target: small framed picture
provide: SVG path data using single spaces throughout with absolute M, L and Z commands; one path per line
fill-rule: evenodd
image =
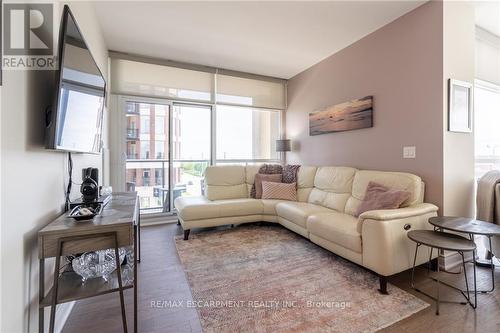
M 453 132 L 472 133 L 472 111 L 473 101 L 472 84 L 467 82 L 449 79 L 448 86 L 448 130 Z

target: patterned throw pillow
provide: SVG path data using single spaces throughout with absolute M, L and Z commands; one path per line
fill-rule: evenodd
M 274 182 L 281 183 L 282 179 L 282 174 L 257 174 L 256 173 L 254 185 L 255 183 L 255 198 L 257 199 L 261 199 L 262 197 L 262 182 Z
M 282 166 L 278 164 L 263 164 L 259 169 L 258 174 L 282 174 L 283 170 Z M 252 198 L 256 198 L 256 194 L 255 181 L 251 188 L 250 197 Z
M 283 169 L 283 173 L 282 182 L 285 183 L 296 183 L 297 181 L 297 174 L 300 167 L 300 165 L 286 165 Z
M 258 173 L 263 174 L 281 174 L 283 173 L 283 169 L 282 165 L 278 164 L 265 164 L 261 166 Z
M 370 181 L 367 187 L 364 199 L 360 204 L 357 211 L 357 217 L 361 214 L 366 211 L 384 209 L 394 209 L 399 208 L 401 204 L 407 200 L 411 195 L 411 193 L 403 190 L 391 189 L 383 185 Z
M 262 181 L 262 199 L 276 199 L 293 201 L 297 201 L 297 192 L 295 183 L 279 183 Z

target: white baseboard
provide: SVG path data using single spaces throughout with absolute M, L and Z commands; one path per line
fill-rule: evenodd
M 158 216 L 156 217 L 146 217 L 148 218 L 142 217 L 141 220 L 141 227 L 145 227 L 148 226 L 166 224 L 173 223 L 177 223 L 178 219 L 177 216 Z
M 444 254 L 440 255 L 439 260 L 439 264 L 441 269 L 443 269 L 447 271 L 457 270 L 462 264 L 462 259 L 460 255 L 456 252 L 453 252 L 445 251 Z M 466 262 L 472 260 L 472 252 L 467 252 L 469 253 L 464 253 L 465 258 Z

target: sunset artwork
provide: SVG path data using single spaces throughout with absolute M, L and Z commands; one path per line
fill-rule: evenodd
M 353 130 L 358 129 L 373 127 L 373 96 L 366 96 L 366 97 L 331 106 L 321 110 L 314 111 L 309 114 L 309 123 L 310 135 L 317 135 L 329 133 Z

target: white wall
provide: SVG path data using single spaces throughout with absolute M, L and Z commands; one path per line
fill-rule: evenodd
M 474 217 L 474 133 L 456 133 L 447 131 L 448 119 L 448 91 L 447 82 L 449 78 L 465 81 L 473 84 L 475 76 L 475 16 L 473 4 L 469 2 L 449 1 L 443 1 L 443 7 L 443 59 L 444 63 L 443 70 L 443 77 L 444 96 L 443 100 L 444 116 L 443 128 L 444 138 L 443 165 L 444 184 L 443 191 L 443 215 Z
M 67 179 L 66 161 L 67 154 L 44 150 L 44 110 L 51 102 L 54 73 L 50 71 L 4 71 L 1 106 L 1 283 L 2 320 L 0 331 L 5 333 L 38 332 L 38 265 L 37 232 L 54 218 L 61 214 L 64 201 L 64 190 Z M 107 77 L 108 69 L 108 53 L 96 17 L 93 5 L 88 2 L 70 2 L 70 7 L 95 58 L 103 74 Z M 102 159 L 100 155 L 74 154 L 74 179 L 78 183 L 82 167 L 93 166 L 102 169 Z M 58 25 L 61 18 L 63 3 L 56 3 L 54 23 Z M 74 186 L 72 197 L 78 197 L 78 186 Z

